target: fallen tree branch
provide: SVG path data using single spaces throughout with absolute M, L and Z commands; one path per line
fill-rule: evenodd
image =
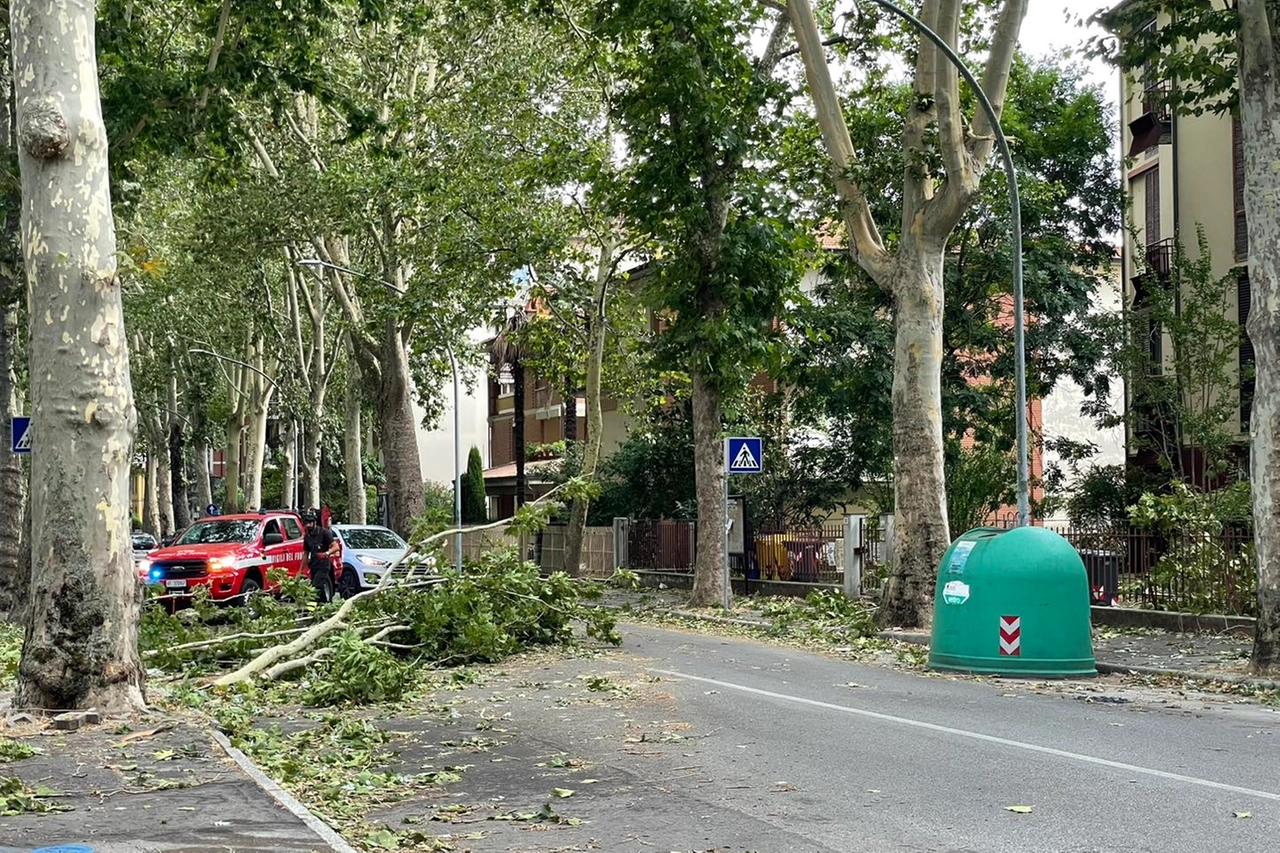
M 266 670 L 263 676 L 268 680 L 273 680 L 283 675 L 306 667 L 323 659 L 333 653 L 334 647 L 324 647 L 306 656 L 277 664 Z
M 259 655 L 236 670 L 220 677 L 213 684 L 218 687 L 230 686 L 247 680 L 275 665 L 280 661 L 298 655 L 324 636 L 341 626 L 356 603 L 387 588 L 395 571 L 407 559 L 432 543 L 464 531 L 464 528 L 450 528 L 439 532 L 412 546 L 385 571 L 378 585 L 348 598 L 333 615 L 311 627 L 291 642 L 263 650 Z M 480 531 L 509 526 L 509 519 L 468 528 L 465 531 Z M 563 487 L 558 486 L 530 504 L 545 503 Z M 443 583 L 447 578 L 437 578 L 434 583 Z
M 263 673 L 263 678 L 267 680 L 273 680 L 279 677 L 318 662 L 333 653 L 335 647 L 325 647 L 309 655 L 277 664 L 271 667 Z M 398 646 L 382 639 L 395 632 L 411 630 L 411 626 L 403 625 L 389 625 L 361 641 L 371 645 L 379 645 Z M 376 625 L 358 627 L 357 630 L 369 630 Z M 413 648 L 407 646 L 403 648 Z
M 308 629 L 304 626 L 280 631 L 261 633 L 241 633 L 181 644 L 169 647 L 163 650 L 169 652 L 203 649 L 238 640 L 255 639 L 270 639 L 300 633 Z M 161 649 L 148 649 L 142 653 L 144 657 L 150 657 L 159 653 Z

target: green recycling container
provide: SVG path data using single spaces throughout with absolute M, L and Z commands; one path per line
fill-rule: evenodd
M 1009 529 L 977 528 L 962 535 L 948 549 L 938 570 L 929 664 L 930 669 L 1044 678 L 1096 676 L 1091 638 L 1091 616 L 1088 577 L 1081 557 L 1068 541 L 1049 530 L 1032 526 Z

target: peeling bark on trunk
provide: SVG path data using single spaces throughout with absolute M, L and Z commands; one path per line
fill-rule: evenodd
M 200 510 L 213 503 L 212 486 L 210 476 L 210 447 L 206 438 L 196 439 L 192 446 L 194 461 L 193 467 L 196 502 Z
M 184 531 L 190 523 L 190 504 L 186 478 L 185 437 L 183 425 L 177 414 L 178 408 L 177 376 L 171 377 L 169 395 L 170 416 L 168 439 L 169 466 L 171 481 L 174 531 Z
M 943 261 L 941 251 L 928 251 L 924 257 L 901 257 L 890 286 L 894 296 L 895 353 L 892 398 L 895 516 L 894 560 L 884 598 L 882 617 L 887 625 L 929 626 L 937 567 L 950 541 L 945 492 L 941 398 L 943 295 Z
M 129 491 L 131 452 L 136 424 L 120 288 L 116 273 L 116 245 L 109 189 L 106 134 L 101 115 L 94 41 L 96 4 L 54 0 L 14 0 L 10 5 L 23 194 L 22 228 L 29 293 L 30 359 L 41 368 L 31 373 L 31 399 L 41 449 L 32 456 L 32 596 L 14 706 L 58 709 L 95 707 L 105 712 L 131 712 L 144 709 L 143 672 L 136 646 L 141 597 L 132 559 Z
M 302 500 L 305 505 L 319 508 L 321 500 L 320 494 L 321 490 L 320 474 L 321 470 L 321 437 L 318 423 L 307 427 L 304 434 L 301 468 L 301 477 L 304 489 Z M 324 404 L 323 399 L 319 404 L 321 410 Z
M 23 297 L 18 226 L 21 199 L 15 188 L 5 192 L 0 202 L 3 206 L 3 228 L 0 232 L 0 619 L 18 620 L 25 606 L 29 584 L 30 562 L 23 560 L 27 495 L 27 477 L 20 457 L 7 451 L 12 417 L 23 413 L 16 396 L 16 370 L 13 347 L 20 333 L 18 313 L 15 307 Z M 0 156 L 7 160 L 13 152 L 13 95 L 8 28 L 0 27 L 0 46 L 4 61 L 0 63 Z
M 384 322 L 380 337 L 375 338 L 364 329 L 364 317 L 348 286 L 346 274 L 333 272 L 328 281 L 350 322 L 349 339 L 363 380 L 374 387 L 374 404 L 379 423 L 380 447 L 386 471 L 391 527 L 403 536 L 411 534 L 412 521 L 423 514 L 425 505 L 420 457 L 417 442 L 417 424 L 412 405 L 412 390 L 406 346 L 407 328 L 390 318 Z M 344 240 L 335 239 L 316 243 L 316 248 L 340 267 L 348 267 L 349 260 Z M 397 279 L 397 266 L 392 262 L 384 272 L 387 280 Z
M 155 441 L 156 448 L 155 455 L 157 466 L 157 491 L 161 536 L 167 537 L 175 533 L 175 523 L 173 502 L 172 479 L 168 449 L 160 438 Z M 157 427 L 157 435 L 163 435 L 163 431 Z
M 1276 42 L 1278 21 L 1272 18 L 1267 0 L 1240 0 L 1237 7 L 1241 22 L 1238 46 L 1240 61 L 1241 127 L 1244 152 L 1245 200 L 1249 241 L 1248 271 L 1252 298 L 1246 328 L 1255 353 L 1256 380 L 1250 423 L 1251 445 L 1251 483 L 1258 578 L 1257 591 L 1258 614 L 1252 665 L 1257 674 L 1275 674 L 1280 668 L 1280 442 L 1276 433 L 1280 426 L 1280 78 L 1280 50 Z
M 367 499 L 363 477 L 362 422 L 362 403 L 359 386 L 354 375 L 347 379 L 345 398 L 344 449 L 344 466 L 348 497 L 348 522 L 355 524 L 367 524 Z
M 413 521 L 425 511 L 425 504 L 421 468 L 416 435 L 417 426 L 407 381 L 393 378 L 388 382 L 385 376 L 376 401 L 380 426 L 381 449 L 385 464 L 390 504 L 390 526 L 402 536 L 409 537 Z M 390 371 L 394 359 L 387 359 L 383 371 Z
M 690 605 L 696 607 L 718 606 L 722 603 L 724 593 L 725 533 L 724 527 L 726 512 L 724 491 L 725 481 L 721 403 L 719 392 L 701 374 L 691 374 L 692 382 L 693 434 L 697 508 L 696 555 L 693 590 Z
M 143 529 L 158 539 L 162 534 L 158 501 L 158 466 L 156 456 L 153 452 L 147 454 L 145 471 L 144 490 Z
M 241 464 L 241 449 L 243 437 L 243 421 L 238 413 L 233 413 L 226 426 L 226 441 L 224 473 L 224 484 L 225 494 L 223 511 L 229 513 L 235 513 L 242 509 L 242 497 L 240 487 L 242 477 Z
M 283 461 L 282 462 L 283 473 L 282 492 L 281 498 L 282 506 L 293 509 L 298 508 L 297 499 L 298 491 L 296 478 L 296 423 L 291 421 L 281 435 Z M 318 507 L 318 502 L 304 504 L 310 507 Z
M 262 481 L 265 458 L 269 405 L 274 389 L 270 386 L 256 394 L 249 420 L 247 432 L 245 471 L 245 508 L 249 510 L 261 509 L 262 503 Z
M 882 601 L 881 621 L 903 627 L 926 626 L 931 615 L 932 583 L 937 564 L 948 543 L 940 418 L 940 372 L 942 292 L 942 248 L 977 194 L 993 150 L 994 136 L 990 120 L 979 110 L 967 128 L 955 68 L 933 44 L 921 36 L 915 62 L 913 103 L 907 114 L 901 145 L 905 162 L 899 247 L 890 254 L 881 238 L 862 187 L 852 177 L 861 169 L 832 79 L 810 0 L 790 0 L 787 5 L 804 63 L 806 79 L 827 153 L 853 260 L 894 298 L 896 339 L 893 402 L 895 471 L 895 550 L 891 576 Z M 996 14 L 981 83 L 998 118 L 1005 100 L 1013 55 L 1029 0 L 1004 0 Z M 957 48 L 963 8 L 959 0 L 922 0 L 917 17 L 952 46 Z M 925 168 L 932 151 L 936 151 L 942 169 Z

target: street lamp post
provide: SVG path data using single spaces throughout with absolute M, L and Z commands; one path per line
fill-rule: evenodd
M 1022 229 L 1019 194 L 1015 168 L 1006 137 L 1001 127 L 998 116 L 988 97 L 966 65 L 945 40 L 915 16 L 887 0 L 870 0 L 911 24 L 938 47 L 972 88 L 991 125 L 1006 174 L 1011 210 L 1015 352 L 1016 416 L 1018 480 L 1017 487 L 1017 526 L 1027 526 L 1030 518 L 1025 340 L 1024 317 L 1023 256 Z
M 456 531 L 455 538 L 455 567 L 460 573 L 462 568 L 462 504 L 461 500 L 462 478 L 460 447 L 460 385 L 457 359 L 453 347 L 436 319 L 430 315 L 425 315 L 437 331 L 449 357 L 453 386 L 454 489 L 454 518 Z M 301 259 L 296 262 L 303 266 L 321 267 L 375 281 L 393 291 L 402 295 L 406 292 L 393 284 L 376 277 L 318 259 Z

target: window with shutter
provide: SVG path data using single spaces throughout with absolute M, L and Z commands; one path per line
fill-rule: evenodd
M 1255 386 L 1254 371 L 1254 348 L 1245 328 L 1251 306 L 1251 287 L 1247 270 L 1241 272 L 1238 278 L 1237 302 L 1238 306 L 1238 321 L 1242 328 L 1241 344 L 1239 348 L 1239 364 L 1240 421 L 1242 431 L 1248 432 Z
M 1148 246 L 1158 242 L 1161 238 L 1160 195 L 1160 181 L 1159 168 L 1155 167 L 1147 171 L 1144 178 L 1146 207 L 1145 214 L 1145 240 Z
M 1232 122 L 1233 164 L 1234 234 L 1235 257 L 1237 261 L 1246 260 L 1248 253 L 1248 241 L 1247 222 L 1244 201 L 1244 157 L 1241 128 L 1238 116 L 1233 116 Z

